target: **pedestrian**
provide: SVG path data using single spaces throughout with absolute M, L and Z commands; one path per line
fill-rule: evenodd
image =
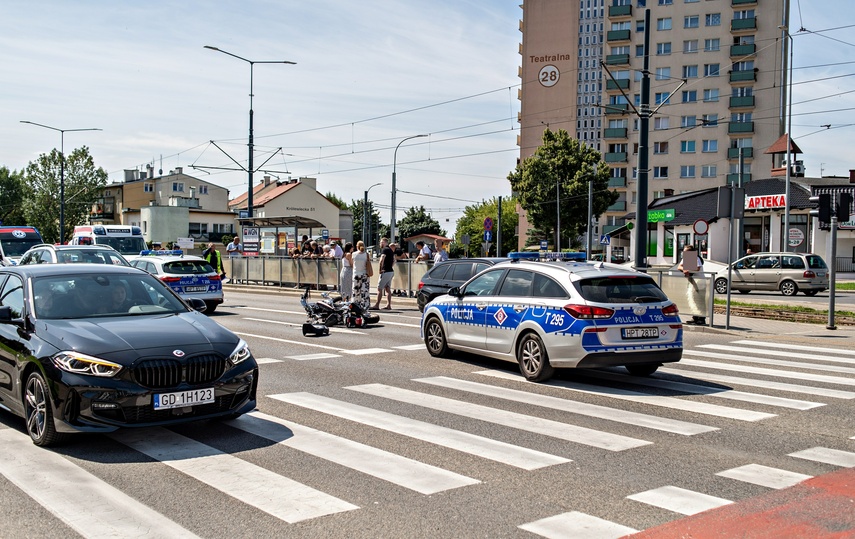
M 342 267 L 340 273 L 340 283 L 339 288 L 341 296 L 345 301 L 349 300 L 353 293 L 353 259 L 352 261 L 353 244 L 348 242 L 344 247 L 343 251 L 343 255 L 341 259 Z
M 309 256 L 312 258 L 319 258 L 323 256 L 323 251 L 316 241 L 312 240 L 310 243 L 310 247 Z M 303 256 L 306 256 L 305 251 Z
M 426 263 L 433 259 L 433 255 L 429 246 L 428 246 L 421 240 L 416 242 L 416 246 L 418 250 L 418 254 L 416 258 L 416 262 L 422 262 Z
M 357 241 L 356 249 L 352 255 L 352 264 L 353 268 L 352 279 L 352 301 L 358 305 L 363 311 L 367 312 L 371 306 L 370 295 L 370 279 L 373 275 L 373 266 L 364 245 L 363 241 Z
M 434 255 L 434 265 L 439 264 L 448 260 L 448 254 L 446 250 L 445 251 L 445 246 L 444 242 L 438 240 L 436 243 L 437 249 Z
M 389 240 L 385 237 L 380 240 L 381 253 L 379 263 L 380 267 L 380 271 L 377 288 L 377 299 L 373 307 L 376 311 L 380 309 L 380 303 L 385 293 L 387 299 L 384 309 L 391 310 L 391 282 L 394 275 L 395 253 L 393 249 L 389 244 Z
M 307 235 L 303 235 L 302 237 L 300 250 L 302 257 L 310 257 L 313 251 L 311 244 L 312 243 Z
M 687 280 L 687 294 L 688 308 L 692 316 L 692 320 L 686 322 L 687 324 L 700 325 L 706 325 L 706 313 L 704 288 L 701 286 L 702 282 L 696 281 L 693 277 L 695 273 L 700 273 L 703 277 L 703 260 L 698 254 L 694 245 L 685 245 L 681 261 L 678 266 L 678 270 L 682 271 Z
M 338 259 L 342 259 L 343 255 L 344 257 L 344 252 L 338 241 L 333 241 L 330 245 L 334 253 L 334 258 Z
M 243 247 L 240 243 L 240 238 L 237 236 L 235 236 L 232 242 L 227 245 L 226 250 L 230 258 L 239 257 L 243 251 Z
M 224 269 L 220 252 L 215 248 L 214 243 L 210 242 L 207 245 L 207 249 L 202 254 L 202 256 L 215 271 L 219 274 L 222 281 L 226 283 L 226 273 Z

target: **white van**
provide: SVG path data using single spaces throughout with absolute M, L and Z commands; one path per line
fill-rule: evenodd
M 108 245 L 129 259 L 139 256 L 140 252 L 147 249 L 140 227 L 121 225 L 87 225 L 85 226 L 76 226 L 70 244 L 75 245 Z
M 33 246 L 44 243 L 42 238 L 39 232 L 36 228 L 28 226 L 0 226 L 0 265 L 5 266 L 15 265 L 20 259 L 23 254 Z

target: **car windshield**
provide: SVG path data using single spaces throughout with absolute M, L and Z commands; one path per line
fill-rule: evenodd
M 57 262 L 62 263 L 93 263 L 119 265 L 128 266 L 128 264 L 123 257 L 114 251 L 105 249 L 62 249 L 57 251 Z
M 574 285 L 585 300 L 600 303 L 642 303 L 667 301 L 667 297 L 656 284 L 651 277 L 643 276 L 619 276 L 615 277 L 600 277 L 580 280 Z
M 203 260 L 193 260 L 185 259 L 172 262 L 167 262 L 163 264 L 163 271 L 168 274 L 191 275 L 214 273 L 213 267 Z
M 5 234 L 4 234 L 0 241 L 2 241 L 3 253 L 8 257 L 20 257 L 31 248 L 42 243 L 41 238 L 34 237 L 32 238 L 14 238 L 10 233 L 8 239 Z
M 96 236 L 95 243 L 99 245 L 107 245 L 124 255 L 139 255 L 140 252 L 147 249 L 145 242 L 141 236 L 116 237 L 112 236 Z
M 110 275 L 78 274 L 33 278 L 32 285 L 34 314 L 37 319 L 76 319 L 96 317 L 107 317 L 187 312 L 188 307 L 162 283 L 151 275 L 134 273 Z

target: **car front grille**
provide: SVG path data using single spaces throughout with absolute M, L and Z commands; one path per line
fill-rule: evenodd
M 183 382 L 192 385 L 208 383 L 218 379 L 226 370 L 226 359 L 212 354 L 189 357 L 182 362 L 174 359 L 152 359 L 143 361 L 133 367 L 132 372 L 133 379 L 141 386 L 152 389 L 159 389 L 175 387 Z

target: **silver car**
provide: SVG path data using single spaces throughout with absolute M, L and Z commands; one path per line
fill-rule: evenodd
M 779 291 L 786 296 L 794 296 L 800 291 L 809 296 L 813 296 L 829 288 L 828 268 L 821 256 L 814 254 L 783 252 L 776 253 L 759 253 L 746 256 L 734 262 L 731 269 L 731 289 L 744 293 L 752 291 Z M 723 294 L 727 292 L 728 276 L 728 269 L 724 268 L 715 275 L 715 292 Z
M 203 300 L 206 305 L 205 314 L 210 314 L 214 312 L 219 304 L 223 303 L 223 293 L 220 275 L 202 257 L 184 255 L 179 251 L 153 251 L 149 252 L 143 251 L 144 255 L 131 261 L 131 265 L 144 270 L 154 275 L 160 279 L 185 300 L 196 298 Z
M 682 354 L 682 326 L 676 305 L 668 299 L 651 277 L 646 274 L 602 263 L 570 262 L 540 262 L 515 260 L 498 264 L 480 273 L 461 286 L 435 299 L 426 306 L 422 320 L 422 334 L 427 350 L 432 356 L 447 357 L 454 350 L 518 362 L 523 375 L 530 381 L 548 380 L 556 368 L 587 368 L 623 366 L 634 375 L 651 375 L 663 363 L 680 361 Z

